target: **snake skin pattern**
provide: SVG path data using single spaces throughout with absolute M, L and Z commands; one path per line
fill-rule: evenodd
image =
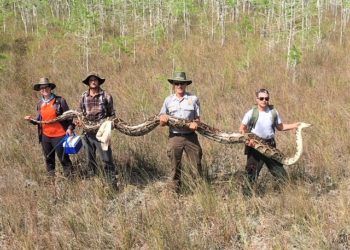
M 294 156 L 290 157 L 286 157 L 281 151 L 266 144 L 264 140 L 251 133 L 244 134 L 231 132 L 225 132 L 210 126 L 202 122 L 200 122 L 196 131 L 201 135 L 211 140 L 225 144 L 233 144 L 244 143 L 253 140 L 254 144 L 253 148 L 262 154 L 279 162 L 285 165 L 291 165 L 296 163 L 301 156 L 303 149 L 302 135 L 301 132 L 303 128 L 311 127 L 311 124 L 301 122 L 296 131 L 296 152 Z M 124 134 L 130 136 L 142 136 L 154 130 L 160 123 L 158 114 L 149 118 L 142 123 L 137 125 L 131 125 L 119 118 L 112 118 L 114 129 L 115 129 Z M 84 130 L 87 131 L 97 131 L 100 126 L 104 121 L 100 121 L 99 123 L 92 123 L 84 120 L 82 113 L 72 110 L 68 110 L 53 120 L 43 121 L 32 120 L 33 122 L 38 123 L 47 124 L 74 118 L 78 119 L 81 123 Z M 178 128 L 188 128 L 190 121 L 169 116 L 168 126 Z

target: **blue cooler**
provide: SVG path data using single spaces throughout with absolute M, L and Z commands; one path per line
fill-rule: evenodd
M 80 136 L 76 135 L 72 136 L 67 136 L 67 137 L 63 143 L 64 151 L 65 154 L 77 154 L 81 148 L 82 146 L 82 141 Z

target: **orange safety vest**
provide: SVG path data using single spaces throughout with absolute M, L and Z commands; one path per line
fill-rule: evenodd
M 60 137 L 66 134 L 66 132 L 64 128 L 60 122 L 54 122 L 56 123 L 48 124 L 42 124 L 42 132 L 45 136 L 52 137 Z M 48 103 L 42 103 L 40 110 L 41 116 L 43 121 L 52 120 L 50 119 L 55 119 L 57 116 L 56 110 L 54 106 L 55 98 Z

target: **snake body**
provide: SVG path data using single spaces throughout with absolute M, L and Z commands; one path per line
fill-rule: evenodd
M 225 144 L 233 144 L 246 143 L 249 139 L 249 141 L 253 140 L 254 144 L 253 148 L 262 154 L 279 162 L 285 165 L 291 165 L 297 162 L 302 154 L 303 148 L 301 131 L 304 128 L 311 126 L 311 124 L 301 122 L 296 131 L 296 140 L 297 148 L 295 155 L 291 157 L 287 157 L 279 150 L 270 146 L 262 139 L 251 133 L 242 134 L 231 132 L 225 132 L 208 125 L 202 122 L 200 122 L 196 131 L 204 137 L 217 142 Z M 131 125 L 120 118 L 111 118 L 114 128 L 125 135 L 132 136 L 142 136 L 154 130 L 160 123 L 158 114 L 149 118 L 142 123 L 137 125 Z M 48 121 L 42 121 L 32 120 L 32 122 L 40 124 L 47 124 L 62 121 L 68 119 L 76 118 L 81 121 L 84 131 L 97 131 L 100 126 L 103 122 L 94 123 L 84 120 L 82 113 L 73 110 L 69 110 L 56 118 Z M 169 118 L 168 125 L 179 129 L 188 128 L 190 121 L 170 116 Z

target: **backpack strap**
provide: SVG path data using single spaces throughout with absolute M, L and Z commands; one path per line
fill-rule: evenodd
M 271 105 L 272 107 L 271 111 L 273 120 L 273 127 L 274 131 L 277 126 L 278 124 L 277 116 L 277 112 L 276 109 L 274 109 L 273 105 Z
M 248 130 L 250 133 L 252 129 L 256 127 L 255 126 L 259 116 L 259 111 L 257 105 L 254 105 L 252 108 L 252 115 L 249 121 L 248 120 L 247 128 L 248 126 Z M 274 107 L 273 105 L 270 105 L 268 106 L 271 111 L 273 120 L 273 128 L 275 131 L 275 129 L 277 125 L 277 112 Z
M 40 99 L 37 103 L 37 105 L 36 109 L 38 113 L 40 112 L 42 104 L 42 100 Z
M 256 105 L 255 104 L 252 108 L 252 115 L 249 121 L 248 120 L 247 128 L 248 126 L 248 131 L 251 132 L 251 131 L 255 126 L 259 116 L 259 111 Z
M 108 115 L 107 113 L 107 103 L 108 105 L 107 101 L 108 103 L 105 93 L 105 91 L 102 92 L 104 93 L 100 95 L 99 100 L 100 104 L 102 104 L 102 108 L 104 116 L 108 117 L 106 116 Z
M 56 110 L 56 114 L 57 116 L 62 115 L 63 111 L 62 104 L 61 100 L 62 102 L 62 97 L 60 96 L 55 96 L 55 99 L 54 106 Z
M 86 101 L 87 91 L 86 91 L 82 94 L 81 99 L 82 99 L 81 103 L 82 101 L 81 106 L 81 110 L 84 116 L 86 116 L 86 105 L 85 107 Z

